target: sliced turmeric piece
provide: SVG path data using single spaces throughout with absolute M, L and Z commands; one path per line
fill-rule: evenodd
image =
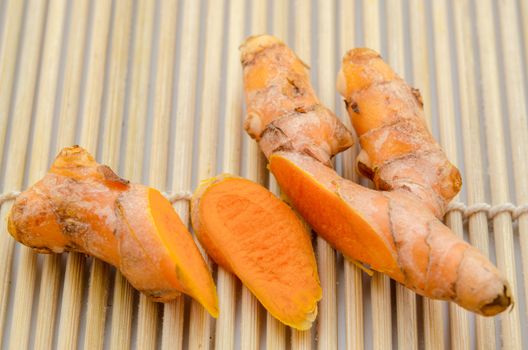
M 47 175 L 17 198 L 9 214 L 8 227 L 10 234 L 19 242 L 42 253 L 61 253 L 65 251 L 75 251 L 90 255 L 105 261 L 118 268 L 133 286 L 156 301 L 165 302 L 178 297 L 182 292 L 191 296 L 201 303 L 216 318 L 218 314 L 218 304 L 215 287 L 211 274 L 192 237 L 166 198 L 157 190 L 138 184 L 132 184 L 116 175 L 108 166 L 98 164 L 88 152 L 80 147 L 74 146 L 61 151 Z
M 307 69 L 292 51 L 278 39 L 267 35 L 248 38 L 241 48 L 245 92 L 248 112 L 246 130 L 257 141 L 270 162 L 270 168 L 281 188 L 293 205 L 318 234 L 343 253 L 349 259 L 367 264 L 373 269 L 383 273 L 422 295 L 437 299 L 450 300 L 473 312 L 488 316 L 504 311 L 512 302 L 510 287 L 493 264 L 477 250 L 451 232 L 439 219 L 444 215 L 447 204 L 461 189 L 460 173 L 449 161 L 426 127 L 419 93 L 406 85 L 373 51 L 366 49 L 353 50 L 344 58 L 343 67 L 338 79 L 338 88 L 342 93 L 363 149 L 357 159 L 357 167 L 360 173 L 372 179 L 379 191 L 371 190 L 340 177 L 331 167 L 331 158 L 352 144 L 350 133 L 318 100 L 311 88 Z M 297 89 L 288 88 L 292 81 Z
M 193 196 L 191 203 L 191 214 L 193 226 L 197 237 L 210 256 L 222 267 L 238 276 L 242 282 L 274 317 L 293 328 L 304 330 L 310 328 L 317 314 L 317 303 L 322 296 L 315 258 L 309 233 L 304 225 L 291 208 L 262 186 L 248 180 L 227 175 L 222 175 L 202 183 Z

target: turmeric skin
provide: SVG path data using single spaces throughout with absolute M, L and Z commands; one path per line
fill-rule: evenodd
M 216 318 L 218 314 L 218 304 L 215 286 L 208 268 L 190 234 L 173 209 L 169 201 L 157 190 L 138 184 L 132 184 L 116 175 L 108 166 L 98 164 L 88 152 L 77 146 L 61 150 L 47 175 L 17 198 L 9 214 L 8 227 L 10 234 L 19 242 L 41 253 L 61 253 L 65 251 L 74 251 L 90 255 L 105 261 L 120 269 L 123 274 L 134 287 L 156 301 L 167 302 L 179 296 L 182 292 L 191 296 L 201 303 Z
M 286 151 L 291 150 L 309 155 L 325 164 L 330 164 L 330 159 L 336 154 L 349 148 L 353 143 L 352 135 L 330 110 L 321 104 L 314 92 L 309 81 L 308 67 L 281 42 L 272 36 L 264 35 L 250 38 L 241 46 L 242 54 L 242 63 L 244 70 L 244 86 L 248 111 L 244 126 L 249 135 L 257 141 L 264 154 L 268 157 L 274 152 L 280 150 Z
M 410 87 L 394 73 L 375 51 L 361 48 L 349 51 L 343 59 L 343 64 L 338 76 L 338 90 L 343 95 L 351 121 L 357 133 L 362 150 L 357 159 L 357 171 L 372 180 L 379 190 L 411 192 L 424 204 L 430 208 L 437 217 L 442 218 L 448 203 L 460 190 L 462 183 L 459 171 L 448 159 L 427 128 L 424 117 L 422 100 L 419 91 Z
M 309 233 L 303 223 L 289 207 L 265 188 L 248 180 L 228 175 L 222 175 L 215 178 L 204 181 L 196 191 L 191 202 L 191 214 L 193 226 L 197 237 L 210 256 L 222 267 L 238 276 L 242 282 L 257 298 L 272 315 L 282 322 L 297 329 L 304 330 L 310 328 L 317 315 L 317 302 L 321 299 L 322 293 L 319 282 L 316 262 Z
M 246 99 L 251 122 L 246 125 L 248 133 L 257 140 L 270 162 L 270 169 L 295 208 L 318 233 L 348 258 L 366 263 L 373 269 L 386 274 L 419 294 L 436 299 L 450 300 L 471 311 L 488 316 L 504 311 L 512 302 L 509 285 L 492 263 L 477 250 L 451 232 L 440 220 L 449 201 L 460 190 L 461 182 L 459 172 L 447 159 L 428 131 L 423 120 L 419 95 L 399 79 L 392 71 L 382 60 L 370 61 L 368 67 L 357 65 L 348 66 L 349 60 L 357 64 L 362 59 L 345 57 L 339 87 L 344 93 L 348 109 L 363 149 L 358 159 L 358 170 L 372 180 L 380 191 L 372 190 L 342 178 L 331 167 L 330 158 L 351 145 L 350 133 L 336 120 L 330 122 L 326 107 L 321 106 L 309 85 L 307 69 L 301 72 L 297 67 L 303 64 L 284 43 L 271 36 L 250 37 L 241 47 Z M 280 145 L 264 151 L 263 137 L 286 117 L 309 109 L 313 115 L 306 127 L 301 116 L 292 132 L 275 132 L 281 140 Z M 294 103 L 290 102 L 289 81 L 302 82 L 303 89 L 299 90 Z M 318 129 L 315 125 L 332 125 L 335 127 Z M 376 91 L 373 87 L 382 82 Z

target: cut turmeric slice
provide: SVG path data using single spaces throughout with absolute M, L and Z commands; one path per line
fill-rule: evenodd
M 242 282 L 274 317 L 289 326 L 303 330 L 310 328 L 317 314 L 317 303 L 322 294 L 320 286 L 315 258 L 309 233 L 303 223 L 287 205 L 262 186 L 248 180 L 227 175 L 222 175 L 202 183 L 193 196 L 191 203 L 191 213 L 193 226 L 197 237 L 210 256 L 222 267 L 238 276 Z
M 451 164 L 426 127 L 419 92 L 406 85 L 374 51 L 366 49 L 353 50 L 345 56 L 338 80 L 338 88 L 345 98 L 347 108 L 363 149 L 357 159 L 357 171 L 373 180 L 379 191 L 371 190 L 340 177 L 331 167 L 331 158 L 352 144 L 351 134 L 326 107 L 322 106 L 311 87 L 307 68 L 283 42 L 271 36 L 249 37 L 241 47 L 241 59 L 244 71 L 244 83 L 248 114 L 245 125 L 248 133 L 257 141 L 270 162 L 270 168 L 281 188 L 293 205 L 318 234 L 352 260 L 368 264 L 372 269 L 382 272 L 423 296 L 452 301 L 471 311 L 488 316 L 504 311 L 512 303 L 511 288 L 494 265 L 477 250 L 455 235 L 441 221 L 448 203 L 461 189 L 461 177 L 455 166 Z
M 138 184 L 132 184 L 116 175 L 109 167 L 98 164 L 88 152 L 77 146 L 61 150 L 47 175 L 17 198 L 9 214 L 8 225 L 10 234 L 18 241 L 42 253 L 60 253 L 66 251 L 75 251 L 90 255 L 105 261 L 120 269 L 123 274 L 135 288 L 149 296 L 155 301 L 166 302 L 178 297 L 182 292 L 191 296 L 201 303 L 216 318 L 218 314 L 218 304 L 215 286 L 208 268 L 190 234 L 166 198 L 157 190 Z

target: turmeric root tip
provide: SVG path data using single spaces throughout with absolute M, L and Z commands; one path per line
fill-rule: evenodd
M 287 325 L 302 330 L 310 328 L 317 314 L 317 302 L 322 297 L 314 254 L 309 233 L 301 221 L 289 207 L 262 186 L 245 179 L 224 175 L 205 182 L 196 190 L 191 203 L 192 223 L 198 238 L 211 257 L 221 266 L 237 275 L 244 284 L 273 316 Z

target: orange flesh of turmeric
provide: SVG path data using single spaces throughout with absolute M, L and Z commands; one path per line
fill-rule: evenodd
M 194 297 L 214 316 L 218 316 L 218 305 L 214 283 L 207 267 L 191 236 L 167 200 L 157 190 L 138 184 L 131 184 L 120 178 L 107 167 L 99 164 L 82 148 L 75 146 L 62 150 L 49 172 L 45 177 L 17 198 L 10 213 L 8 225 L 10 234 L 18 241 L 42 253 L 74 251 L 90 255 L 103 260 L 118 268 L 133 286 L 156 301 L 166 302 L 175 299 L 182 292 Z
M 309 233 L 300 220 L 288 206 L 263 187 L 248 180 L 224 175 L 203 183 L 192 198 L 192 220 L 196 235 L 211 257 L 220 265 L 238 276 L 244 284 L 273 316 L 289 326 L 302 330 L 310 328 L 317 314 L 317 302 L 321 297 L 317 268 Z
M 342 142 L 348 130 L 331 134 L 313 126 L 308 134 L 303 124 L 306 120 L 316 126 L 318 117 L 326 125 L 331 125 L 328 116 L 335 118 L 333 114 L 321 113 L 325 108 L 321 106 L 317 108 L 295 105 L 296 110 L 312 110 L 312 118 L 297 119 L 296 132 L 277 131 L 277 125 L 294 113 L 284 111 L 291 108 L 284 86 L 299 79 L 292 62 L 300 60 L 278 39 L 268 36 L 250 37 L 241 47 L 248 112 L 247 132 L 257 140 L 270 162 L 270 169 L 296 209 L 320 235 L 349 258 L 366 263 L 420 294 L 437 299 L 451 300 L 471 311 L 488 316 L 504 311 L 512 302 L 511 292 L 507 282 L 489 260 L 476 249 L 457 237 L 438 219 L 443 216 L 447 203 L 460 191 L 461 181 L 459 172 L 449 161 L 426 127 L 419 93 L 406 85 L 378 56 L 367 49 L 354 50 L 343 60 L 343 67 L 338 79 L 338 88 L 345 97 L 349 113 L 363 149 L 358 157 L 358 171 L 373 180 L 377 188 L 388 192 L 370 190 L 342 178 L 331 169 L 330 158 L 351 144 Z M 303 88 L 295 100 L 317 104 L 306 73 L 303 77 Z M 281 138 L 280 147 L 272 148 L 256 135 L 274 134 Z M 274 77 L 261 77 L 272 72 L 281 72 Z M 342 145 L 333 148 L 326 145 Z M 253 121 L 256 115 L 260 122 Z

